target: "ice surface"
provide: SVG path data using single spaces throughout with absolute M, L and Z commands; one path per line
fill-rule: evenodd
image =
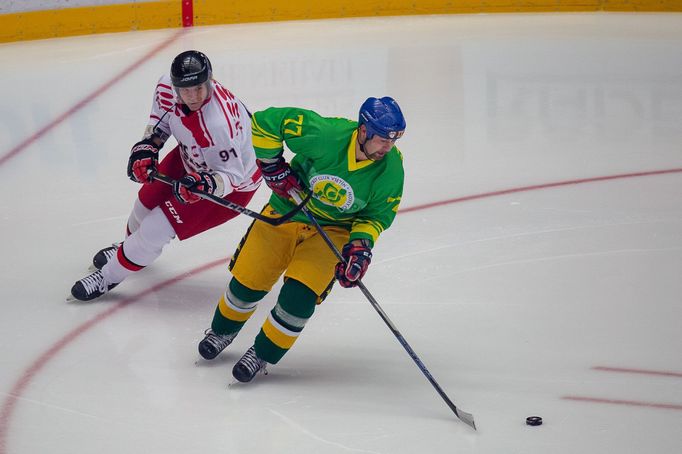
M 682 16 L 650 14 L 539 14 L 436 16 L 241 25 L 103 35 L 0 45 L 4 102 L 0 106 L 0 158 L 15 150 L 0 166 L 2 223 L 0 350 L 0 454 L 159 453 L 446 453 L 507 454 L 642 453 L 675 454 L 682 452 L 682 172 Z M 476 432 L 455 418 L 358 290 L 334 289 L 285 359 L 251 384 L 229 386 L 231 366 L 250 345 L 277 292 L 268 296 L 234 344 L 212 363 L 201 360 L 195 350 L 229 276 L 225 263 L 249 224 L 245 216 L 184 243 L 173 242 L 154 265 L 125 281 L 106 297 L 87 305 L 63 302 L 73 282 L 84 275 L 95 251 L 120 239 L 137 187 L 124 176 L 129 148 L 143 133 L 155 83 L 178 52 L 198 48 L 212 59 L 215 76 L 255 110 L 272 105 L 299 105 L 327 115 L 353 117 L 365 97 L 391 95 L 401 103 L 409 125 L 400 143 L 407 174 L 401 215 L 379 241 L 365 284 L 455 404 L 476 417 Z M 545 419 L 541 427 L 526 427 L 525 417 L 537 414 Z M 258 210 L 268 195 L 262 188 L 250 206 Z

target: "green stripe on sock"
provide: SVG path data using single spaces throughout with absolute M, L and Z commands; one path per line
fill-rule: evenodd
M 262 328 L 256 337 L 254 345 L 258 356 L 264 360 L 271 364 L 275 364 L 281 360 L 283 356 L 287 353 L 288 349 L 280 348 L 267 338 Z
M 241 322 L 230 320 L 224 317 L 220 311 L 219 307 L 216 307 L 212 323 L 211 328 L 215 333 L 220 334 L 230 334 L 239 331 L 243 326 L 246 322 L 245 321 Z
M 245 286 L 239 282 L 233 277 L 229 284 L 229 288 L 233 295 L 238 298 L 242 301 L 247 302 L 256 302 L 261 300 L 268 292 L 264 291 L 253 290 Z

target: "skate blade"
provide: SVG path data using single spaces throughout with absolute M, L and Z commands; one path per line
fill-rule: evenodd
M 234 386 L 238 387 L 248 385 L 252 383 L 261 375 L 268 375 L 268 371 L 266 369 L 258 372 L 254 378 L 251 381 L 247 382 L 242 382 L 233 377 L 232 380 L 227 386 L 228 390 Z
M 254 382 L 253 381 L 253 380 L 249 382 L 242 382 L 233 377 L 231 382 L 227 384 L 227 388 L 230 389 L 234 388 L 237 389 L 248 385 Z
M 66 302 L 69 303 L 87 303 L 91 301 L 86 301 L 80 300 L 72 295 L 73 294 L 69 294 L 65 299 Z

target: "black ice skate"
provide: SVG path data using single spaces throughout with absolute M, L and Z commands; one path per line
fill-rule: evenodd
M 267 374 L 266 368 L 267 362 L 258 357 L 255 352 L 255 347 L 252 346 L 233 367 L 232 373 L 235 379 L 245 383 L 251 381 L 260 370 L 265 374 Z
M 71 294 L 73 298 L 82 301 L 89 301 L 103 295 L 118 285 L 118 283 L 109 283 L 104 277 L 101 270 L 98 270 L 93 273 L 76 282 L 71 289 Z
M 211 360 L 213 359 L 229 345 L 230 345 L 238 333 L 233 333 L 225 335 L 215 333 L 210 329 L 205 330 L 205 336 L 198 346 L 198 350 L 200 354 L 204 359 Z
M 118 248 L 120 247 L 121 243 L 113 243 L 112 246 L 104 248 L 97 252 L 93 258 L 93 270 L 101 270 L 117 253 Z

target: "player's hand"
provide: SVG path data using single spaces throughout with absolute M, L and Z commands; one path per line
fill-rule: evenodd
M 217 186 L 215 178 L 212 174 L 205 172 L 191 172 L 174 182 L 173 187 L 173 195 L 181 202 L 187 204 L 194 203 L 202 199 L 200 196 L 191 190 L 199 190 L 213 195 Z
M 127 176 L 133 181 L 139 183 L 146 183 L 151 181 L 150 175 L 156 168 L 158 161 L 159 148 L 151 137 L 142 140 L 134 145 L 131 150 L 127 168 Z
M 270 163 L 257 160 L 257 163 L 261 170 L 264 179 L 268 187 L 275 193 L 284 198 L 289 198 L 289 192 L 292 190 L 302 191 L 303 189 L 297 176 L 288 163 L 280 156 L 277 161 Z
M 356 240 L 345 245 L 342 250 L 342 256 L 345 260 L 345 264 L 341 262 L 337 263 L 335 270 L 335 278 L 339 281 L 340 285 L 347 288 L 356 286 L 358 281 L 364 276 L 371 261 L 372 255 L 371 250 L 365 242 Z

